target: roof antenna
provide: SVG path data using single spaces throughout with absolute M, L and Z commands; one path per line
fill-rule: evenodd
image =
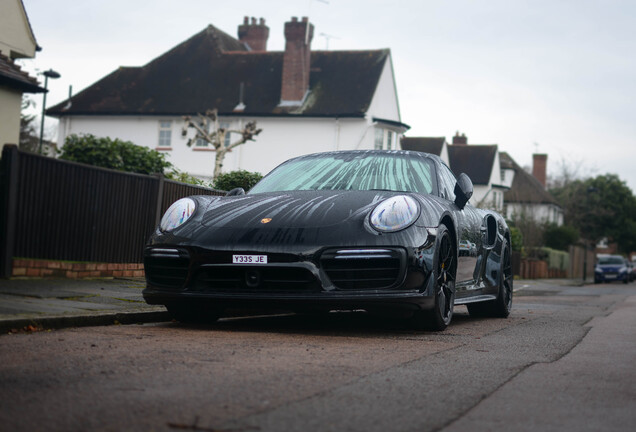
M 305 44 L 308 44 L 309 32 L 309 27 L 310 23 L 308 19 L 305 35 Z M 308 5 L 308 10 L 307 17 L 309 17 L 310 16 L 311 8 L 312 3 L 314 0 L 309 0 Z M 316 1 L 329 5 L 329 1 L 325 0 L 315 0 Z
M 320 33 L 320 36 L 322 36 L 325 38 L 326 42 L 326 48 L 324 49 L 328 50 L 329 48 L 329 43 L 330 39 L 341 39 L 337 37 L 329 34 L 324 33 Z

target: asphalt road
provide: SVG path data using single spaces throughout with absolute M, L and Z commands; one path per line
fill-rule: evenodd
M 224 320 L 213 326 L 188 326 L 172 323 L 81 328 L 0 336 L 0 430 L 82 431 L 86 430 L 227 431 L 488 431 L 493 430 L 632 431 L 636 422 L 636 284 L 591 285 L 583 287 L 557 286 L 536 281 L 515 292 L 514 309 L 509 319 L 471 319 L 463 307 L 458 308 L 452 324 L 444 333 L 413 332 L 400 320 L 370 317 L 362 313 L 334 313 L 316 316 L 280 316 Z

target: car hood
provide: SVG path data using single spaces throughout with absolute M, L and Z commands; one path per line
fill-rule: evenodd
M 285 192 L 225 197 L 195 196 L 197 209 L 189 221 L 170 232 L 157 231 L 150 239 L 151 245 L 168 244 L 198 247 L 206 249 L 217 248 L 227 250 L 278 250 L 282 252 L 299 251 L 313 251 L 327 245 L 351 246 L 358 245 L 423 245 L 427 240 L 427 230 L 407 229 L 393 233 L 378 233 L 371 228 L 366 219 L 375 206 L 386 198 L 404 193 L 387 191 L 292 191 Z M 422 209 L 420 219 L 414 224 L 421 226 L 435 226 L 444 207 L 440 198 L 428 195 L 408 194 L 418 200 Z
M 268 228 L 302 228 L 306 227 L 321 228 L 363 218 L 380 202 L 395 193 L 368 191 L 295 191 L 284 193 L 260 194 L 233 197 L 222 197 L 214 199 L 205 206 L 201 219 L 201 224 L 206 227 L 211 226 L 219 228 L 234 228 L 257 227 L 266 224 Z

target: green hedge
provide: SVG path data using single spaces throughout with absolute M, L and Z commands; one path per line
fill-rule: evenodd
M 553 249 L 545 247 L 541 249 L 542 255 L 544 255 L 545 259 L 548 263 L 548 267 L 551 269 L 568 270 L 569 266 L 570 257 L 568 252 Z

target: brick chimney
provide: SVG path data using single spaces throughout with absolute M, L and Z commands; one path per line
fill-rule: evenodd
M 303 17 L 300 23 L 296 17 L 292 17 L 290 22 L 285 23 L 284 33 L 286 41 L 283 63 L 281 94 L 281 105 L 300 105 L 309 88 L 310 62 L 310 46 L 313 36 L 313 25 L 310 24 L 307 17 Z
M 547 168 L 547 154 L 533 154 L 533 166 L 532 173 L 535 178 L 542 184 L 544 188 L 546 188 Z
M 256 18 L 252 17 L 251 19 L 251 23 L 249 23 L 249 17 L 245 16 L 244 19 L 244 23 L 238 27 L 238 36 L 240 41 L 247 44 L 251 51 L 261 52 L 266 51 L 266 46 L 269 33 L 269 29 L 265 24 L 265 20 L 261 17 L 257 25 Z
M 455 136 L 453 137 L 452 142 L 453 145 L 467 145 L 467 139 L 466 135 L 462 133 L 461 136 L 458 131 L 457 131 Z

